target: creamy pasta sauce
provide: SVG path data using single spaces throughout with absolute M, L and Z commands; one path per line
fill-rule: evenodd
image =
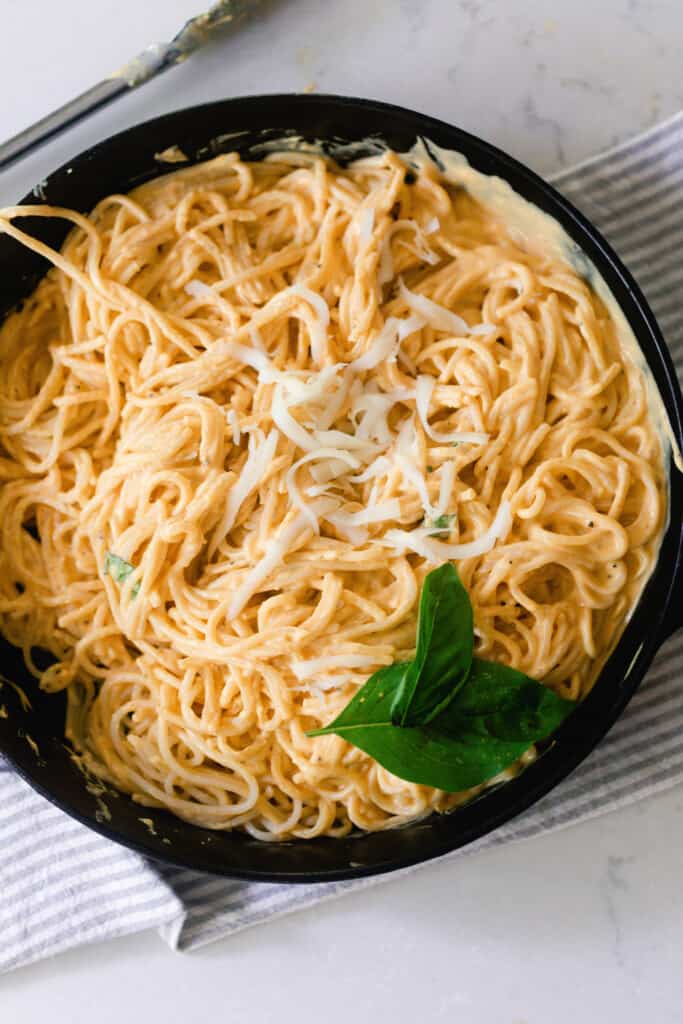
M 33 212 L 70 220 L 75 227 L 59 254 L 26 235 L 15 221 L 27 208 L 0 210 L 0 228 L 50 259 L 55 267 L 0 329 L 0 627 L 48 691 L 68 692 L 67 733 L 90 771 L 149 806 L 163 806 L 190 822 L 217 829 L 239 827 L 264 840 L 384 828 L 457 805 L 472 793 L 449 794 L 400 780 L 336 735 L 307 739 L 305 732 L 331 721 L 375 669 L 413 656 L 419 587 L 430 568 L 454 560 L 474 607 L 477 654 L 512 665 L 574 700 L 587 694 L 653 567 L 667 510 L 662 441 L 648 406 L 648 386 L 618 319 L 554 247 L 513 229 L 500 205 L 424 158 L 411 165 L 390 151 L 340 167 L 313 153 L 275 153 L 251 165 L 230 154 L 103 200 L 89 217 L 45 206 Z M 51 651 L 55 662 L 42 673 L 34 663 L 35 647 Z

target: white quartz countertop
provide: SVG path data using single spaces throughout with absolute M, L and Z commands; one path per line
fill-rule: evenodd
M 683 1019 L 683 887 L 680 881 L 683 840 L 683 793 L 680 789 L 555 834 L 421 870 L 414 875 L 254 929 L 190 955 L 173 954 L 153 932 L 78 950 L 0 978 L 0 1021 L 5 1024 L 111 1024 L 190 1024 L 195 1021 L 303 1024 L 382 1020 L 490 1024 L 675 1024 Z M 56 166 L 98 139 L 159 113 L 215 98 L 254 93 L 312 90 L 378 98 L 428 112 L 487 138 L 542 173 L 550 173 L 653 124 L 683 107 L 683 4 L 676 0 L 303 0 L 264 0 L 257 20 L 112 106 L 0 175 L 0 205 L 14 201 Z M 0 4 L 0 139 L 14 133 L 99 79 L 150 43 L 172 37 L 180 22 L 200 10 L 203 0 L 3 0 Z

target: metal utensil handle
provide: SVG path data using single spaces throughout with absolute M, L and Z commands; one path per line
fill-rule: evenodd
M 132 86 L 123 78 L 113 77 L 105 79 L 0 145 L 0 169 L 4 168 L 64 129 L 104 105 L 110 102 L 122 93 L 130 90 Z
M 48 139 L 123 93 L 137 87 L 161 72 L 183 61 L 207 42 L 217 30 L 230 26 L 234 27 L 257 6 L 259 0 L 218 0 L 206 12 L 188 20 L 170 43 L 157 43 L 150 46 L 118 71 L 20 133 L 0 145 L 0 169 L 4 168 Z

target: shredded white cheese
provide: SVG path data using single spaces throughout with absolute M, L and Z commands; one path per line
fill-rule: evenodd
M 419 260 L 434 266 L 440 262 L 440 257 L 428 244 L 427 237 L 420 226 L 415 220 L 405 222 L 415 231 L 415 241 L 413 245 L 405 239 L 401 239 L 398 243 L 409 251 Z
M 416 407 L 420 421 L 425 431 L 430 438 L 443 444 L 465 443 L 484 444 L 490 439 L 488 434 L 477 432 L 452 431 L 447 433 L 436 431 L 430 425 L 428 419 L 429 407 L 436 382 L 434 378 L 428 375 L 419 375 L 416 382 Z
M 313 485 L 306 488 L 304 492 L 307 496 L 312 497 L 318 497 L 322 495 L 328 494 L 328 488 L 327 484 L 321 484 L 319 485 Z
M 400 518 L 401 510 L 398 498 L 393 498 L 386 501 L 363 509 L 353 513 L 346 513 L 342 511 L 338 511 L 325 516 L 329 521 L 336 525 L 341 525 L 347 527 L 358 527 Z
M 307 692 L 315 695 L 322 701 L 324 693 L 333 689 L 336 689 L 350 682 L 357 682 L 357 677 L 350 673 L 344 673 L 336 675 L 317 677 L 315 682 L 310 682 L 302 683 L 298 685 L 290 686 L 290 690 L 294 692 Z
M 358 220 L 359 228 L 359 239 L 365 243 L 371 238 L 374 228 L 374 222 L 375 218 L 374 209 L 365 207 L 360 212 Z
M 232 433 L 232 441 L 235 446 L 239 445 L 241 435 L 238 417 L 236 411 L 232 408 L 228 410 L 226 417 L 228 425 L 231 427 Z
M 318 465 L 313 465 L 310 471 L 312 478 L 320 485 L 326 486 L 332 480 L 339 476 L 347 470 L 348 466 L 347 462 L 342 461 L 343 455 L 343 449 L 331 449 L 338 453 L 339 457 L 329 460 Z M 348 452 L 344 453 L 348 456 Z M 356 464 L 360 465 L 360 461 Z
M 256 348 L 249 347 L 236 342 L 226 341 L 217 343 L 211 351 L 219 354 L 224 353 L 236 361 L 249 366 L 257 371 L 260 377 L 263 372 L 267 373 L 271 366 L 270 362 L 266 354 Z
M 327 329 L 330 319 L 329 307 L 323 297 L 302 284 L 295 284 L 281 294 L 294 294 L 301 297 L 312 307 L 316 314 L 318 320 L 310 328 L 311 355 L 314 361 L 320 366 L 322 365 L 327 338 Z
M 386 456 L 381 455 L 376 458 L 366 469 L 359 474 L 349 477 L 349 480 L 354 483 L 362 483 L 380 476 L 387 475 L 391 468 L 391 464 L 389 460 Z
M 394 529 L 388 531 L 376 543 L 389 547 L 397 552 L 402 553 L 408 550 L 413 551 L 433 563 L 439 563 L 449 560 L 465 559 L 482 555 L 493 549 L 497 540 L 505 538 L 512 524 L 512 517 L 509 502 L 503 501 L 491 525 L 477 540 L 460 544 L 449 544 L 435 539 L 430 535 L 434 532 L 432 527 L 422 527 L 409 531 Z
M 394 265 L 391 244 L 393 233 L 393 226 L 387 232 L 382 242 L 380 249 L 380 255 L 377 274 L 377 280 L 380 285 L 388 283 L 394 277 Z
M 312 435 L 292 417 L 289 411 L 289 404 L 286 399 L 283 387 L 278 384 L 273 395 L 271 410 L 272 419 L 283 434 L 295 443 L 299 447 L 306 451 L 311 451 L 318 447 L 318 443 Z
M 333 523 L 338 532 L 351 544 L 358 548 L 365 544 L 369 538 L 369 534 L 366 528 L 360 527 L 353 527 L 345 525 L 342 523 Z
M 213 288 L 212 288 L 205 283 L 199 280 L 194 279 L 187 282 L 185 286 L 185 292 L 193 298 L 216 297 L 216 293 Z
M 394 461 L 398 466 L 405 481 L 411 484 L 418 494 L 420 498 L 425 516 L 433 516 L 434 510 L 430 501 L 426 479 L 418 468 L 415 456 L 416 446 L 416 436 L 413 416 L 403 424 L 395 446 Z
M 228 609 L 228 619 L 233 619 L 241 612 L 248 602 L 271 572 L 284 558 L 306 525 L 306 518 L 301 514 L 281 531 L 275 539 L 269 542 L 266 554 L 253 566 L 240 586 L 235 593 Z
M 338 430 L 321 430 L 316 432 L 316 436 L 318 443 L 335 447 L 356 451 L 368 460 L 378 453 L 378 445 L 366 440 L 343 432 Z
M 329 655 L 314 659 L 295 661 L 291 663 L 292 670 L 299 680 L 307 680 L 321 672 L 336 668 L 372 668 L 378 662 L 371 656 L 353 653 L 336 655 Z
M 374 368 L 382 362 L 395 360 L 401 341 L 426 325 L 421 317 L 412 316 L 404 319 L 389 317 L 371 344 L 369 348 L 363 355 L 352 361 L 349 365 L 354 372 L 360 372 Z
M 407 288 L 401 279 L 399 285 L 400 294 L 410 309 L 423 317 L 430 325 L 439 330 L 459 335 L 465 335 L 469 333 L 469 326 L 463 318 L 423 295 L 414 292 Z
M 285 476 L 286 487 L 292 504 L 299 509 L 309 522 L 316 533 L 320 533 L 319 520 L 315 514 L 313 506 L 305 502 L 296 483 L 296 475 L 299 468 L 303 465 L 314 460 L 324 460 L 324 464 L 328 465 L 332 462 L 342 465 L 342 471 L 349 467 L 356 470 L 361 464 L 359 460 L 345 451 L 335 448 L 321 448 L 310 452 L 292 464 Z
M 227 619 L 233 619 L 238 615 L 272 572 L 284 559 L 309 525 L 304 514 L 299 514 L 289 525 L 280 530 L 276 537 L 268 541 L 268 550 L 264 555 L 249 571 L 235 593 L 227 611 Z M 337 502 L 320 499 L 315 504 L 313 511 L 318 516 L 336 506 Z
M 394 436 L 388 424 L 388 413 L 396 402 L 390 395 L 381 393 L 366 393 L 360 395 L 353 404 L 350 415 L 353 422 L 357 425 L 356 434 L 357 438 L 373 440 L 383 444 L 389 444 Z
M 317 417 L 317 426 L 321 429 L 328 429 L 337 419 L 346 401 L 351 385 L 353 377 L 349 370 L 341 364 L 337 364 L 320 372 L 321 379 L 328 370 L 335 371 L 330 374 L 330 380 L 336 385 L 336 390 L 330 396 L 329 392 L 325 394 L 321 410 Z
M 229 492 L 224 515 L 215 530 L 208 551 L 210 559 L 223 538 L 232 529 L 242 504 L 251 492 L 259 487 L 272 463 L 278 443 L 278 431 L 273 428 L 263 442 L 259 443 L 255 433 L 250 436 L 250 445 L 253 445 L 237 480 Z

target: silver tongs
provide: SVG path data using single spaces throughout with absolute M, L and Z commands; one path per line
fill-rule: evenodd
M 253 9 L 259 0 L 219 0 L 207 11 L 187 21 L 170 42 L 153 44 L 118 70 L 80 95 L 0 145 L 0 169 L 7 166 L 58 133 L 123 94 L 140 86 L 162 72 L 184 61 L 207 42 L 217 30 L 235 25 Z

